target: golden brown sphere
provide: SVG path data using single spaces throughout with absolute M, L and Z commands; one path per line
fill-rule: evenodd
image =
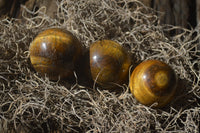
M 40 73 L 41 75 L 45 75 L 45 74 L 52 80 L 56 80 L 60 77 L 61 78 L 68 78 L 72 76 L 75 68 L 75 65 L 82 53 L 82 46 L 78 39 L 69 32 L 61 29 L 55 28 L 51 28 L 53 29 L 48 29 L 38 34 L 35 39 L 34 39 L 30 45 L 29 49 L 30 53 L 30 59 L 32 64 L 36 71 Z
M 94 43 L 90 46 L 90 52 L 89 50 L 90 58 L 90 67 L 91 73 L 93 80 L 105 88 L 111 88 L 115 85 L 113 84 L 123 84 L 128 78 L 129 67 L 131 63 L 130 59 L 127 52 L 125 51 L 121 45 L 113 41 L 109 40 L 101 40 Z
M 152 105 L 154 103 L 159 103 L 154 107 L 162 107 L 166 105 L 173 97 L 175 93 L 177 84 L 176 74 L 175 73 L 171 67 L 165 63 L 157 60 L 147 60 L 138 65 L 134 70 L 131 75 L 130 82 L 130 89 L 135 98 L 141 103 L 148 106 Z

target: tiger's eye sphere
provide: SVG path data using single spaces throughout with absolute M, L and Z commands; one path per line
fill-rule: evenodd
M 33 66 L 36 71 L 42 75 L 46 75 L 52 80 L 56 80 L 60 77 L 61 78 L 68 78 L 73 75 L 73 72 L 75 68 L 75 64 L 78 60 L 82 53 L 82 46 L 78 39 L 69 32 L 61 29 L 55 28 L 51 28 L 53 29 L 48 29 L 38 34 L 35 39 L 34 39 L 30 45 L 29 49 L 30 53 L 30 59 Z
M 131 75 L 130 82 L 130 88 L 131 92 L 138 101 L 143 104 L 149 106 L 156 102 L 157 103 L 159 103 L 154 107 L 162 107 L 164 106 L 171 101 L 175 93 L 177 84 L 177 80 L 176 75 L 172 68 L 170 66 L 163 62 L 156 60 L 147 60 L 138 65 L 134 70 Z
M 113 88 L 115 83 L 118 84 L 123 84 L 128 78 L 129 67 L 131 63 L 130 59 L 127 52 L 125 51 L 121 45 L 113 41 L 109 40 L 101 40 L 94 43 L 90 46 L 90 52 L 89 50 L 90 58 L 90 67 L 91 73 L 93 80 L 99 84 L 104 88 Z

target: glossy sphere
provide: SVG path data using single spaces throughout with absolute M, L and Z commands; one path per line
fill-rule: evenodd
M 176 87 L 177 81 L 175 73 L 170 66 L 169 67 L 166 63 L 156 60 L 149 60 L 143 62 L 136 67 L 131 75 L 130 82 L 130 89 L 132 93 L 139 102 L 145 105 L 149 106 L 156 102 L 159 103 L 154 107 L 162 107 L 168 103 L 173 97 L 176 90 Z
M 91 73 L 93 80 L 105 88 L 111 88 L 113 87 L 115 83 L 120 84 L 124 83 L 128 78 L 129 67 L 131 63 L 130 59 L 128 55 L 121 45 L 113 41 L 109 40 L 102 40 L 94 43 L 90 46 L 90 67 Z
M 36 71 L 40 73 L 41 75 L 45 75 L 45 74 L 52 80 L 57 80 L 60 75 L 60 78 L 67 78 L 71 76 L 72 76 L 74 68 L 75 68 L 75 64 L 82 53 L 82 46 L 81 44 L 76 37 L 71 34 L 70 32 L 62 30 L 63 29 L 51 28 L 53 29 L 48 29 L 38 34 L 31 44 L 30 45 L 29 49 L 30 53 L 30 59 L 32 64 Z

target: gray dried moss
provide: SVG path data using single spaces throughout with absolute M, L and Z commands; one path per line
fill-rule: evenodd
M 200 27 L 190 30 L 169 25 L 159 25 L 159 18 L 155 15 L 158 13 L 146 7 L 141 3 L 136 0 L 62 0 L 58 5 L 57 18 L 50 18 L 45 13 L 45 7 L 41 8 L 37 11 L 28 11 L 24 6 L 23 20 L 5 19 L 0 21 L 0 114 L 0 132 L 49 132 L 53 131 L 76 132 L 165 132 L 169 131 L 178 132 L 199 132 L 200 120 L 200 51 L 198 48 L 200 36 L 199 31 Z M 173 67 L 176 72 L 179 79 L 179 89 L 175 98 L 172 103 L 162 109 L 154 109 L 142 105 L 137 102 L 131 94 L 127 85 L 124 85 L 122 93 L 111 92 L 100 88 L 92 88 L 79 84 L 79 77 L 76 82 L 72 83 L 65 81 L 61 83 L 49 81 L 47 77 L 41 77 L 35 72 L 30 63 L 28 49 L 31 42 L 38 32 L 49 27 L 58 27 L 67 29 L 77 35 L 85 46 L 89 47 L 91 43 L 100 39 L 109 39 L 117 41 L 125 47 L 132 54 L 133 66 L 144 60 L 151 59 L 158 59 L 167 63 Z M 177 29 L 182 32 L 172 37 L 168 37 L 168 33 Z

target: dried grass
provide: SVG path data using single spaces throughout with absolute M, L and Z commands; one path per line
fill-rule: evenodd
M 41 8 L 37 11 L 29 11 L 24 6 L 23 20 L 5 19 L 0 21 L 0 95 L 0 132 L 50 132 L 54 131 L 73 132 L 194 132 L 198 133 L 200 124 L 200 51 L 198 48 L 200 36 L 199 31 L 199 27 L 190 30 L 178 27 L 167 25 L 160 25 L 159 20 L 157 16 L 158 12 L 144 6 L 143 4 L 136 0 L 63 0 L 58 3 L 57 18 L 51 18 L 45 14 L 46 7 Z M 123 93 L 112 92 L 98 88 L 90 88 L 79 83 L 79 76 L 76 83 L 70 83 L 63 81 L 62 83 L 49 81 L 47 77 L 42 78 L 35 72 L 30 63 L 28 49 L 31 42 L 38 32 L 49 27 L 58 27 L 67 29 L 77 35 L 77 36 L 87 48 L 93 42 L 100 39 L 109 39 L 117 41 L 125 47 L 132 54 L 133 66 L 144 60 L 151 59 L 159 59 L 171 65 L 177 73 L 179 80 L 179 89 L 175 98 L 172 103 L 162 109 L 154 109 L 142 105 L 137 102 L 131 94 L 127 85 L 123 85 Z M 182 32 L 170 38 L 167 34 L 177 29 Z

